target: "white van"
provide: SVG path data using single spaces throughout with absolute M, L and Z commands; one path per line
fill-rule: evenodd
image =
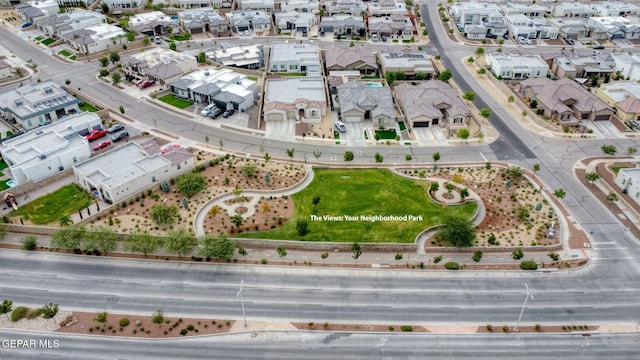
M 159 36 L 155 36 L 154 41 L 156 44 L 161 44 L 161 40 Z

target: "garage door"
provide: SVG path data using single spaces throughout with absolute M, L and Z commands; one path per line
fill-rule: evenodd
M 359 122 L 361 121 L 361 117 L 355 116 L 347 116 L 349 117 L 345 117 L 344 120 L 345 123 L 352 122 Z
M 595 118 L 595 120 L 610 120 L 610 115 L 596 115 Z
M 423 121 L 425 122 L 414 122 L 413 125 L 414 128 L 421 127 L 429 127 L 429 122 L 427 121 Z
M 267 114 L 267 121 L 282 121 L 283 119 L 283 114 L 279 113 L 273 113 L 271 114 Z

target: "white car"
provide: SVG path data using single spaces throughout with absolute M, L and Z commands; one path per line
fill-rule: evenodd
M 210 112 L 217 107 L 214 103 L 208 105 L 201 111 L 201 115 L 203 116 L 207 116 L 209 113 Z
M 336 121 L 335 123 L 335 127 L 336 127 L 338 131 L 342 132 L 346 132 L 347 130 L 347 129 L 344 123 L 340 121 Z
M 374 42 L 378 42 L 378 38 L 377 34 L 373 34 L 371 37 L 371 40 Z

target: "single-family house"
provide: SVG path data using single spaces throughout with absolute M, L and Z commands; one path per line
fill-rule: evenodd
M 568 56 L 563 55 L 555 57 L 551 69 L 552 73 L 558 78 L 571 78 L 576 79 L 580 78 L 585 79 L 592 79 L 596 78 L 600 81 L 604 81 L 605 77 L 609 77 L 614 74 L 614 69 L 608 65 L 599 57 L 594 55 L 590 56 L 573 55 Z
M 123 61 L 122 68 L 125 72 L 126 76 L 129 80 L 146 78 L 147 79 L 156 81 L 162 84 L 172 82 L 189 73 L 196 70 L 198 67 L 196 57 L 158 47 L 154 47 L 143 52 L 134 53 Z
M 320 33 L 333 33 L 337 35 L 357 35 L 364 36 L 366 31 L 365 24 L 362 16 L 356 16 L 345 14 L 338 14 L 331 16 L 326 16 L 321 18 L 320 29 Z
M 275 20 L 275 25 L 279 34 L 291 34 L 298 31 L 303 32 L 308 32 L 313 26 L 317 25 L 317 18 L 315 14 L 311 12 L 305 12 L 290 11 L 286 12 L 278 12 L 274 14 Z
M 504 15 L 520 14 L 530 18 L 543 18 L 546 12 L 549 11 L 546 7 L 539 4 L 533 3 L 508 2 L 500 5 L 501 11 Z
M 214 103 L 221 109 L 232 109 L 242 112 L 254 105 L 254 101 L 257 93 L 257 85 L 255 81 L 248 79 L 247 75 L 238 73 L 228 68 L 220 68 L 216 69 L 205 69 L 193 72 L 180 78 L 180 79 L 168 84 L 175 95 L 182 98 L 189 99 L 191 102 L 209 104 Z
M 439 126 L 440 127 L 446 127 L 449 131 L 454 132 L 462 128 L 466 128 L 471 117 L 471 112 L 460 97 L 458 90 L 447 83 L 439 80 L 430 80 L 416 83 L 405 82 L 395 86 L 393 91 L 406 120 L 410 128 Z
M 322 76 L 322 69 L 320 63 L 320 57 L 317 44 L 313 43 L 301 43 L 275 42 L 271 44 L 270 61 L 268 67 L 269 71 L 276 73 L 301 73 L 307 76 Z
M 404 16 L 407 12 L 406 4 L 402 1 L 392 0 L 380 0 L 378 1 L 368 2 L 366 6 L 368 15 L 374 17 L 390 16 L 394 14 L 399 14 Z
M 280 7 L 280 12 L 292 12 L 311 13 L 316 14 L 319 10 L 319 0 L 282 0 L 279 5 Z
M 602 84 L 596 91 L 596 96 L 606 104 L 615 109 L 617 117 L 623 121 L 640 120 L 640 84 L 635 81 L 615 81 L 607 84 Z
M 33 129 L 26 133 L 4 141 L 0 147 L 0 152 L 3 158 L 9 166 L 12 179 L 19 185 L 29 181 L 37 182 L 71 167 L 91 157 L 91 150 L 88 140 L 83 136 L 95 129 L 102 129 L 101 119 L 95 113 L 85 112 L 80 112 L 45 126 Z
M 263 10 L 239 10 L 237 11 L 233 11 L 226 14 L 229 23 L 233 30 L 238 33 L 242 33 L 246 31 L 258 32 L 258 33 L 271 30 L 271 19 Z
M 238 0 L 237 8 L 240 10 L 261 10 L 266 12 L 270 14 L 274 12 L 274 0 Z
M 264 67 L 264 58 L 263 45 L 259 44 L 235 46 L 235 44 L 221 43 L 221 48 L 206 53 L 207 58 L 222 65 L 250 69 L 259 69 Z
M 386 76 L 387 72 L 401 72 L 405 73 L 407 79 L 414 79 L 417 73 L 425 74 L 427 78 L 433 78 L 436 74 L 435 67 L 430 56 L 423 52 L 413 52 L 409 50 L 406 50 L 401 52 L 381 52 L 377 53 L 378 61 L 383 76 Z
M 554 26 L 557 30 L 558 34 L 561 38 L 574 40 L 592 38 L 593 26 L 586 21 L 588 20 L 581 18 L 551 18 L 546 20 L 550 25 Z M 595 36 L 594 39 L 598 39 Z
M 211 7 L 218 8 L 226 8 L 231 7 L 231 3 L 226 1 L 220 0 L 157 0 L 153 2 L 153 5 L 162 5 L 165 7 L 170 7 L 174 8 L 176 7 L 181 9 L 200 8 Z
M 638 204 L 640 204 L 640 168 L 621 168 L 616 176 L 615 183 L 622 189 L 623 193 L 628 194 L 629 197 Z
M 149 12 L 136 14 L 129 18 L 129 27 L 136 32 L 150 36 L 155 36 L 169 33 L 169 29 L 173 30 L 179 28 L 179 23 L 167 15 L 160 11 L 153 11 Z
M 372 17 L 368 19 L 368 31 L 370 35 L 377 34 L 375 35 L 382 36 L 393 37 L 412 36 L 414 31 L 414 27 L 412 22 L 407 16 L 400 14 L 392 14 L 394 15 L 382 17 Z
M 579 2 L 575 2 L 561 1 L 556 4 L 553 9 L 552 15 L 558 18 L 580 18 L 587 19 L 593 16 L 598 16 L 598 11 L 593 8 L 590 4 Z
M 631 55 L 631 54 L 621 52 L 619 53 L 611 53 L 607 56 L 611 58 L 613 64 L 613 68 L 616 74 L 628 80 L 636 81 L 640 80 L 640 57 L 636 54 Z
M 111 11 L 115 11 L 114 10 L 118 11 L 118 9 L 135 9 L 140 8 L 146 4 L 146 1 L 128 0 L 102 0 L 101 4 L 106 4 Z
M 547 78 L 532 78 L 520 82 L 520 91 L 523 97 L 537 101 L 538 106 L 542 111 L 541 115 L 561 124 L 570 126 L 579 124 L 583 121 L 609 121 L 613 115 L 613 110 L 603 102 L 577 82 L 571 79 L 563 78 L 555 81 Z
M 178 12 L 179 21 L 184 30 L 193 34 L 209 32 L 218 36 L 227 36 L 232 35 L 228 24 L 224 17 L 216 10 L 210 7 L 205 8 L 193 8 Z
M 454 2 L 449 9 L 449 13 L 461 33 L 466 33 L 466 27 L 470 25 L 482 25 L 486 23 L 503 23 L 503 15 L 500 10 L 499 6 L 493 3 L 483 2 L 468 2 Z
M 634 4 L 626 2 L 618 1 L 607 1 L 600 3 L 593 3 L 592 8 L 597 11 L 599 16 L 631 16 L 640 14 L 640 7 Z
M 362 75 L 368 75 L 375 74 L 377 71 L 376 55 L 369 49 L 355 47 L 351 48 L 333 46 L 323 50 L 323 52 L 327 71 L 357 71 Z
M 325 15 L 332 16 L 338 14 L 346 14 L 356 16 L 361 16 L 362 12 L 365 11 L 365 8 L 362 0 L 334 0 L 330 1 L 325 1 Z
M 538 55 L 522 55 L 514 54 L 488 53 L 485 57 L 486 62 L 489 67 L 490 71 L 494 73 L 497 77 L 504 79 L 516 79 L 516 80 L 539 77 L 547 77 L 548 71 L 548 64 Z
M 369 120 L 372 121 L 374 126 L 387 127 L 394 127 L 397 119 L 397 114 L 394 105 L 392 94 L 390 88 L 386 86 L 371 86 L 362 82 L 357 80 L 353 80 L 337 87 L 337 102 L 334 102 L 334 106 L 343 122 L 361 122 Z
M 39 83 L 24 85 L 13 90 L 9 90 L 0 94 L 0 116 L 7 121 L 28 130 L 40 126 L 46 125 L 59 119 L 79 111 L 77 99 L 63 89 L 58 83 L 51 81 L 44 81 Z
M 193 155 L 183 148 L 169 148 L 165 153 L 159 152 L 147 152 L 148 149 L 159 149 L 159 147 L 135 142 L 130 142 L 101 154 L 73 167 L 76 182 L 89 191 L 97 195 L 104 201 L 108 203 L 118 203 L 154 185 L 158 184 L 164 180 L 168 180 L 194 168 Z
M 326 114 L 328 105 L 326 91 L 326 85 L 323 77 L 285 77 L 276 79 L 270 79 L 266 80 L 263 110 L 263 118 L 265 122 L 276 121 L 284 121 L 314 123 L 319 123 Z
M 49 16 L 37 19 L 35 23 L 38 29 L 48 36 L 60 36 L 64 34 L 104 23 L 106 20 L 106 16 L 96 12 L 79 9 Z
M 38 20 L 42 18 L 54 15 L 59 13 L 59 6 L 57 1 L 51 0 L 46 0 L 42 1 L 32 1 L 24 3 L 20 3 L 14 6 L 15 11 L 20 18 L 26 22 L 34 23 Z
M 505 16 L 505 23 L 511 35 L 515 37 L 522 37 L 532 39 L 540 38 L 541 39 L 556 39 L 558 35 L 558 29 L 551 25 L 547 24 L 546 20 L 539 18 L 530 18 L 521 14 L 509 14 Z
M 101 52 L 113 48 L 117 45 L 121 45 L 127 43 L 126 32 L 119 27 L 111 24 L 102 23 L 73 31 L 60 35 L 60 38 L 64 39 L 66 43 L 78 53 L 87 55 Z

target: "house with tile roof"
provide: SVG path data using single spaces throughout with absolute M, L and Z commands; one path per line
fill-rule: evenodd
M 230 36 L 231 33 L 229 25 L 225 18 L 216 10 L 210 7 L 203 8 L 193 8 L 178 12 L 179 21 L 183 29 L 193 34 L 209 32 L 218 36 Z
M 596 91 L 596 96 L 605 103 L 616 110 L 616 115 L 621 121 L 640 120 L 640 84 L 635 81 L 614 81 L 607 84 L 602 84 Z
M 557 122 L 561 125 L 574 126 L 580 124 L 581 121 L 609 121 L 614 114 L 613 109 L 603 102 L 577 82 L 571 79 L 563 78 L 555 81 L 547 78 L 534 78 L 525 80 L 520 83 L 520 93 L 523 97 L 531 100 L 535 99 L 542 110 L 541 116 Z
M 461 98 L 458 90 L 447 83 L 439 80 L 431 80 L 414 83 L 404 82 L 395 86 L 393 90 L 395 96 L 403 113 L 407 123 L 410 128 L 422 127 L 430 127 L 437 126 L 449 129 L 450 132 L 455 133 L 458 129 L 466 128 L 468 123 L 471 118 L 471 114 L 469 109 Z
M 372 121 L 374 126 L 378 127 L 392 127 L 396 125 L 397 115 L 395 108 L 391 91 L 388 86 L 372 86 L 357 80 L 353 80 L 337 87 L 337 102 L 334 102 L 334 107 L 339 113 L 341 120 L 346 123 L 355 122 Z
M 337 14 L 333 16 L 325 16 L 321 18 L 320 27 L 320 32 L 329 33 L 333 33 L 339 35 L 351 35 L 351 34 L 363 36 L 365 35 L 366 30 L 364 21 L 361 16 L 354 16 L 346 14 Z
M 319 123 L 326 114 L 328 105 L 326 91 L 326 85 L 324 80 L 321 76 L 310 77 L 286 77 L 274 79 L 270 79 L 266 80 L 263 110 L 263 119 L 268 122 L 275 121 L 283 121 L 313 123 Z
M 323 49 L 326 71 L 350 71 L 354 70 L 360 72 L 361 75 L 369 75 L 377 73 L 378 69 L 375 54 L 369 49 L 352 47 L 352 48 L 334 46 Z
M 562 55 L 554 58 L 551 68 L 551 72 L 558 78 L 586 79 L 590 80 L 596 78 L 601 82 L 607 77 L 609 77 L 614 74 L 614 69 L 606 63 L 603 59 L 596 55 L 589 56 L 573 55 L 566 56 Z
M 59 36 L 74 31 L 104 23 L 106 19 L 105 15 L 96 12 L 79 9 L 75 10 L 40 18 L 35 21 L 37 28 L 49 36 Z
M 102 23 L 100 24 L 91 26 L 73 31 L 60 35 L 63 40 L 79 54 L 93 54 L 113 48 L 115 43 L 117 45 L 127 44 L 126 32 L 119 27 L 111 24 Z
M 259 32 L 268 31 L 271 29 L 271 20 L 267 13 L 261 10 L 240 10 L 236 11 L 233 11 L 226 14 L 229 23 L 233 30 L 238 33 L 242 33 L 245 31 Z
M 169 16 L 160 11 L 150 11 L 152 12 L 139 13 L 129 18 L 129 27 L 136 32 L 150 36 L 162 35 L 169 32 L 168 28 L 177 29 L 179 25 L 177 21 L 175 21 Z
M 158 47 L 154 47 L 143 52 L 134 53 L 122 62 L 122 68 L 125 72 L 126 76 L 131 79 L 140 79 L 144 78 L 157 81 L 161 84 L 170 83 L 191 72 L 198 68 L 196 57 Z
M 423 52 L 415 52 L 410 49 L 406 49 L 401 52 L 383 52 L 377 53 L 378 61 L 383 76 L 386 76 L 387 72 L 404 72 L 407 79 L 413 79 L 417 73 L 423 73 L 429 77 L 434 77 L 436 73 L 435 67 L 430 56 Z

